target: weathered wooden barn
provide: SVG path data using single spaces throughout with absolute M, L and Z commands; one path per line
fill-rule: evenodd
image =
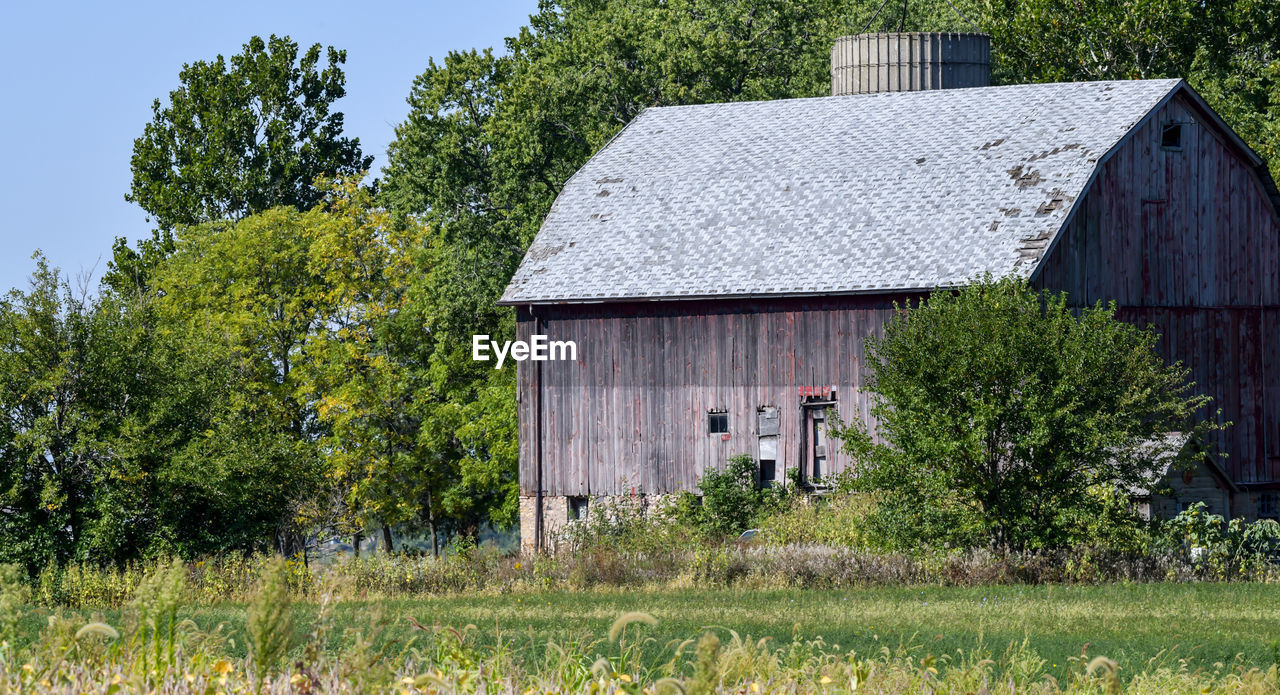
M 765 482 L 796 468 L 807 481 L 842 470 L 849 461 L 825 439 L 824 425 L 833 408 L 843 419 L 870 418 L 863 383 L 863 337 L 879 333 L 898 302 L 987 273 L 1027 276 L 1037 286 L 1067 291 L 1078 303 L 1115 299 L 1125 320 L 1156 327 L 1165 360 L 1182 360 L 1232 425 L 1219 436 L 1223 472 L 1227 514 L 1276 516 L 1280 471 L 1280 198 L 1264 164 L 1183 80 L 1161 80 L 971 87 L 985 80 L 986 38 L 975 35 L 884 35 L 841 39 L 833 53 L 834 97 L 646 109 L 566 183 L 501 302 L 518 307 L 520 339 L 538 334 L 577 342 L 577 361 L 525 361 L 519 367 L 520 478 L 523 540 L 530 545 L 600 496 L 657 495 L 693 488 L 704 470 L 742 452 L 757 457 Z

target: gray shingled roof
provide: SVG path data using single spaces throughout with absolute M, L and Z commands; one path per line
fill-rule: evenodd
M 567 182 L 501 300 L 506 304 L 600 300 L 814 294 L 912 290 L 961 285 L 984 272 L 1029 275 L 1089 182 L 1099 162 L 1131 130 L 1180 86 L 1179 79 L 1030 85 L 657 108 L 645 110 Z

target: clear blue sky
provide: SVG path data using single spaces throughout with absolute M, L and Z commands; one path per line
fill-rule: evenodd
M 126 2 L 118 3 L 6 2 L 0 31 L 0 130 L 6 161 L 0 167 L 0 289 L 27 287 L 32 252 L 38 248 L 72 277 L 93 270 L 95 281 L 105 269 L 114 237 L 148 237 L 151 228 L 140 209 L 122 199 L 130 184 L 129 161 L 133 142 L 151 117 L 151 103 L 175 88 L 182 63 L 236 53 L 251 35 L 289 35 L 302 46 L 319 43 L 347 50 L 347 96 L 336 104 L 345 115 L 346 135 L 358 137 L 365 152 L 375 156 L 374 170 L 385 166 L 385 150 L 407 110 L 405 100 L 414 77 L 424 69 L 429 57 L 442 58 L 449 50 L 492 47 L 501 52 L 504 37 L 514 34 L 536 8 L 537 0 L 497 0 L 361 3 L 315 0 L 307 2 Z

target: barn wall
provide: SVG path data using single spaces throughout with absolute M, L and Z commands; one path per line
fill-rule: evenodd
M 538 308 L 540 331 L 554 340 L 574 340 L 578 348 L 577 362 L 519 363 L 521 488 L 524 495 L 535 492 L 535 370 L 541 365 L 543 383 L 543 493 L 551 495 L 659 494 L 693 488 L 707 466 L 721 466 L 732 454 L 757 454 L 757 408 L 778 407 L 780 418 L 778 476 L 800 464 L 801 389 L 834 389 L 838 412 L 843 419 L 869 419 L 869 403 L 861 390 L 865 335 L 880 333 L 894 302 L 908 297 L 881 296 L 760 301 L 673 302 Z M 707 411 L 721 408 L 729 413 L 729 437 L 708 433 Z M 533 328 L 527 309 L 520 309 L 519 339 L 527 339 Z M 834 471 L 843 470 L 847 459 L 833 450 L 828 461 Z
M 1236 423 L 1220 435 L 1217 444 L 1228 456 L 1223 465 L 1234 481 L 1247 484 L 1280 483 L 1280 233 L 1270 201 L 1251 165 L 1180 96 L 1133 134 L 1104 165 L 1068 225 L 1034 277 L 1038 286 L 1065 291 L 1079 303 L 1116 300 L 1122 318 L 1161 332 L 1160 352 L 1167 361 L 1183 361 L 1194 380 L 1222 411 L 1220 419 Z M 1172 122 L 1183 123 L 1183 147 L 1179 152 L 1161 148 L 1161 126 Z

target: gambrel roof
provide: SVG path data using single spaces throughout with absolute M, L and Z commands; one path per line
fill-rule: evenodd
M 655 108 L 645 110 L 568 180 L 502 298 L 504 304 L 910 291 L 962 285 L 983 273 L 1031 275 L 1107 155 L 1139 124 L 1180 90 L 1196 96 L 1180 79 L 1027 85 Z

